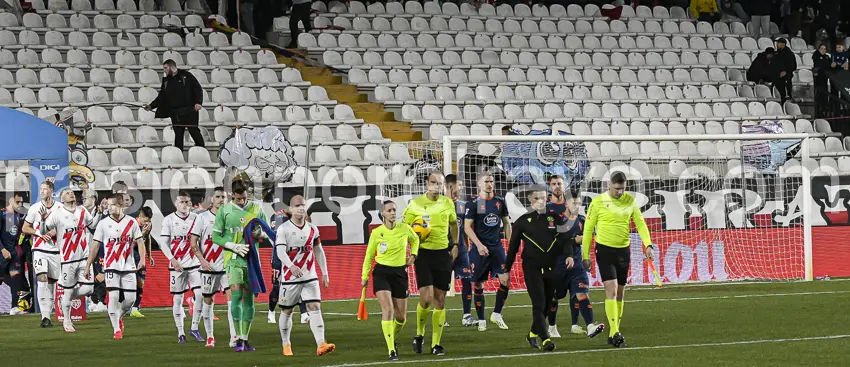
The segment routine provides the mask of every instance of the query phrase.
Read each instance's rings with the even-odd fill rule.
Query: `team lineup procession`
[[[618,366],[657,367],[850,367],[850,127],[850,0],[0,0],[0,251],[0,367],[380,366],[523,367]]]

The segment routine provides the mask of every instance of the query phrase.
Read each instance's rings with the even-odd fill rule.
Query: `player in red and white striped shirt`
[[[231,313],[231,296],[227,277],[224,268],[224,247],[213,244],[212,233],[217,211],[226,202],[226,194],[223,187],[215,187],[210,198],[210,209],[197,215],[191,234],[191,242],[193,253],[200,263],[202,283],[202,293],[204,297],[202,312],[204,324],[207,335],[207,342],[206,346],[211,348],[215,346],[213,318],[213,305],[215,293],[225,292],[228,303],[228,321],[232,347],[236,346],[237,337]]]
[[[47,218],[52,211],[61,205],[53,199],[54,185],[52,181],[44,181],[39,186],[40,201],[31,205],[27,213],[21,232],[25,235],[32,235],[32,261],[38,285],[38,302],[42,317],[41,328],[52,327],[50,320],[50,315],[55,298],[55,283],[60,277],[61,269],[59,251],[54,242],[55,232],[42,230],[41,225],[42,221]]]
[[[124,214],[124,194],[112,194],[108,199],[109,216],[99,221],[97,225],[85,270],[86,280],[92,280],[91,271],[93,262],[97,259],[99,247],[104,244],[103,268],[105,275],[105,281],[109,299],[108,306],[108,314],[113,327],[114,333],[113,339],[118,340],[123,339],[124,327],[122,317],[131,309],[136,297],[136,272],[144,268],[144,263],[136,264],[133,255],[133,242],[137,244],[140,255],[144,258],[146,251],[141,229],[135,219]],[[118,301],[122,292],[124,296],[123,302]]]
[[[89,228],[93,222],[92,215],[83,207],[77,205],[75,194],[72,190],[65,188],[59,195],[62,205],[43,221],[42,225],[45,230],[50,231],[56,230],[57,235],[56,244],[60,251],[61,265],[61,277],[58,284],[65,290],[62,299],[61,305],[64,317],[63,324],[65,332],[76,332],[70,316],[71,303],[74,298],[89,296],[93,291],[94,282],[87,278],[85,271],[85,261],[88,255],[89,239]]]
[[[191,249],[190,234],[193,230],[197,216],[191,212],[191,199],[187,191],[180,190],[175,199],[175,212],[165,217],[161,225],[161,236],[159,241],[162,252],[169,261],[170,279],[170,290],[173,296],[173,315],[178,334],[178,344],[185,344],[184,322],[185,316],[183,306],[184,294],[189,287],[194,292],[194,309],[190,331],[195,340],[200,342],[204,341],[198,329],[200,321],[203,296],[201,290],[201,277],[199,271],[200,264]]]
[[[324,324],[320,309],[321,294],[316,269],[316,262],[321,269],[322,273],[322,283],[326,289],[329,285],[329,280],[325,255],[320,242],[318,228],[306,220],[307,211],[305,198],[297,194],[290,201],[291,219],[278,227],[276,235],[276,252],[282,263],[282,271],[280,277],[280,293],[278,302],[282,310],[279,323],[283,347],[283,354],[289,356],[293,355],[290,340],[290,335],[292,324],[291,315],[295,306],[302,302],[306,304],[310,320],[310,324],[317,346],[317,354],[321,355],[331,352],[335,349],[335,345],[327,343],[324,334]]]

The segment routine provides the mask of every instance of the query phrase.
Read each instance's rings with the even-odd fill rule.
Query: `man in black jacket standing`
[[[162,81],[161,87],[157,98],[144,108],[148,110],[157,109],[155,118],[171,118],[175,138],[174,145],[183,151],[184,145],[184,133],[187,128],[196,146],[204,147],[203,138],[198,127],[200,110],[203,102],[203,91],[201,85],[193,75],[187,71],[179,70],[173,60],[169,59],[164,62],[163,67],[165,76]]]
[[[555,291],[564,277],[556,263],[559,256],[565,256],[568,270],[574,266],[573,251],[576,239],[567,239],[566,216],[553,215],[546,212],[547,193],[544,187],[536,187],[530,191],[531,211],[521,216],[514,222],[506,261],[503,274],[499,275],[499,280],[502,285],[510,284],[510,272],[522,241],[523,245],[522,258],[522,266],[527,291],[532,303],[532,327],[526,339],[535,350],[541,348],[537,340],[537,336],[543,341],[542,350],[553,351],[556,347],[549,337],[546,315],[551,306]]]
[[[776,65],[776,70],[779,74],[775,76],[774,86],[778,89],[783,105],[786,100],[792,99],[792,82],[793,74],[797,68],[797,64],[795,55],[787,46],[787,42],[785,38],[779,38],[775,40],[776,49],[773,61]]]

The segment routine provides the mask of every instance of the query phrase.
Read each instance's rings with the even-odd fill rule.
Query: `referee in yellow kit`
[[[626,175],[620,171],[612,173],[607,191],[595,197],[589,206],[582,239],[583,264],[589,272],[592,266],[588,256],[595,231],[596,253],[596,261],[606,294],[605,309],[610,328],[608,342],[615,347],[626,347],[625,340],[619,329],[624,307],[624,295],[630,264],[630,221],[633,220],[643,243],[645,257],[651,260],[653,248],[649,231],[633,196],[625,192]]]
[[[374,259],[377,263],[372,271],[373,277],[373,288],[382,310],[382,317],[381,326],[388,348],[390,361],[399,360],[395,344],[395,339],[405,324],[408,293],[408,280],[407,267],[413,264],[417,256],[419,248],[419,238],[407,223],[396,221],[396,206],[393,201],[383,201],[381,213],[383,220],[383,224],[372,231],[370,237],[362,269],[362,286],[366,287],[369,277],[369,273]],[[410,246],[410,256],[407,256],[408,243]]]

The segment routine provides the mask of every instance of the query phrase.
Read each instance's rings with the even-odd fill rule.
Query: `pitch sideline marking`
[[[622,349],[608,348],[601,348],[584,350],[562,351],[558,351],[546,353],[530,353],[476,356],[437,359],[419,360],[406,360],[390,362],[394,364],[427,363],[435,363],[461,361],[470,360],[512,358],[525,357],[536,357],[558,355],[609,352],[620,352],[673,349],[703,347],[711,347],[744,345],[806,341],[843,339],[850,338],[850,334],[839,335],[808,337],[776,339],[766,339],[726,342],[702,343],[671,345],[666,345],[639,347],[630,347]],[[330,365],[324,367],[354,367],[380,365],[387,364],[386,360],[377,362],[357,363]]]
[[[721,296],[693,297],[663,298],[628,300],[624,301],[628,303],[659,302],[676,301],[693,301],[708,300],[731,299],[757,298],[768,297],[781,297],[792,296],[811,295],[834,294],[841,294],[850,293],[850,291],[819,291],[815,292],[778,293],[766,294],[749,294]],[[356,313],[322,312],[326,315],[345,316],[356,316]],[[527,304],[521,305],[507,305],[503,308],[527,308],[531,306]],[[447,311],[461,311],[462,309],[458,308],[454,308]],[[371,312],[370,315],[380,315],[382,312]],[[591,302],[598,305],[605,303],[602,301]],[[408,313],[415,313],[415,310],[408,310]]]

